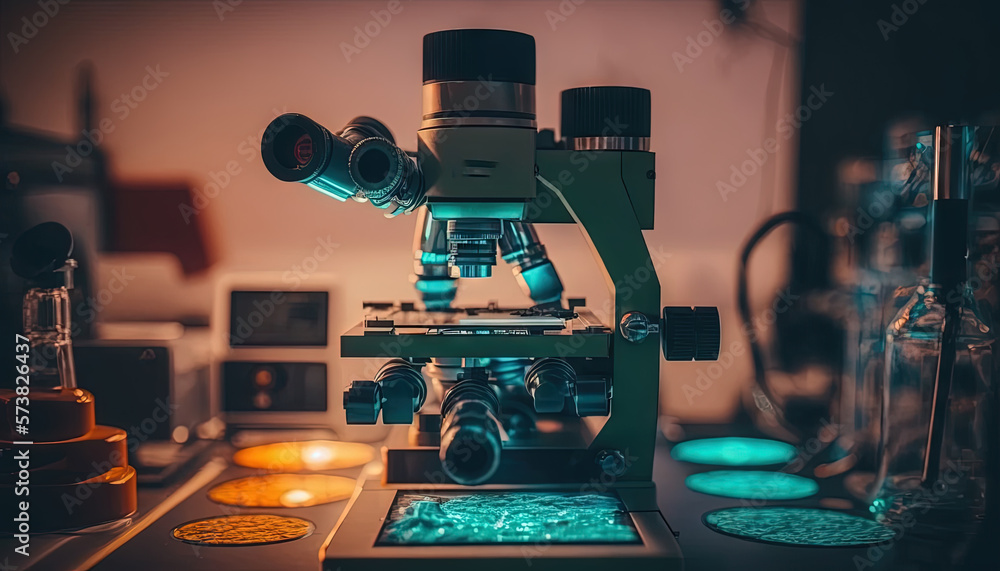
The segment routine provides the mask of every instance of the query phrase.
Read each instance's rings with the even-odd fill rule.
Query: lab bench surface
[[[228,463],[232,448],[220,444],[188,478],[165,488],[139,488],[140,510],[129,527],[84,535],[45,535],[32,537],[32,558],[9,557],[3,569],[58,571],[90,567],[102,571],[125,569],[145,571],[176,570],[194,571],[319,569],[319,549],[345,508],[347,501],[310,507],[276,510],[257,510],[221,506],[208,499],[207,490],[220,482],[260,473]],[[899,563],[903,551],[913,549],[895,541],[875,550],[868,548],[799,548],[747,541],[717,533],[702,524],[702,515],[714,509],[744,505],[742,500],[704,495],[687,489],[684,483],[686,476],[713,468],[678,462],[670,456],[670,444],[662,437],[658,440],[654,471],[659,503],[685,554],[685,571],[759,570],[852,571],[860,569],[882,571],[935,569],[931,566]],[[238,513],[266,513],[299,517],[313,522],[317,528],[310,536],[286,543],[244,547],[213,547],[188,545],[172,538],[172,528],[192,520]],[[826,486],[814,498],[776,504],[818,507],[818,497],[843,495],[836,487]],[[361,468],[329,473],[357,478]],[[6,555],[16,546],[8,537],[0,540]],[[706,436],[726,434],[721,426],[704,430]],[[700,431],[694,427],[688,434],[692,437]]]
[[[721,534],[710,529],[701,520],[705,513],[721,508],[764,505],[755,501],[713,496],[694,492],[686,487],[685,480],[690,475],[717,469],[741,469],[694,464],[676,461],[670,455],[671,446],[665,439],[659,438],[654,467],[654,478],[657,484],[658,502],[665,517],[675,532],[679,534],[678,540],[685,557],[685,571],[719,571],[724,570],[857,571],[859,560],[864,562],[862,569],[881,571],[896,571],[891,550],[885,550],[877,561],[873,561],[868,548],[802,547],[783,546],[745,540]],[[769,502],[765,505],[819,507],[817,498],[840,493],[835,487],[821,485],[818,495],[800,500]],[[733,431],[714,427],[687,427],[685,439],[731,436]],[[741,436],[753,436],[743,432]]]

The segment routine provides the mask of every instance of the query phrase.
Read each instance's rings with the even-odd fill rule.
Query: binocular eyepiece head
[[[339,133],[334,133],[306,116],[293,112],[278,117],[269,124],[262,139],[261,150],[263,161],[269,172],[279,180],[302,183],[342,201],[352,198],[371,201],[376,207],[387,208],[393,200],[406,208],[412,208],[422,196],[422,186],[412,179],[417,170],[411,159],[395,145],[391,132],[380,122],[369,117],[358,117],[349,122]]]

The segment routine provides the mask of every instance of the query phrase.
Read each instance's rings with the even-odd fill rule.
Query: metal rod
[[[967,278],[966,264],[969,192],[969,145],[972,129],[964,126],[939,126],[935,131],[934,199],[932,209],[932,244],[931,281],[942,288],[941,302],[945,304],[945,310],[937,372],[935,378],[921,483],[924,488],[933,486],[939,472],[957,348],[957,338],[961,317],[961,305],[964,298],[963,285]]]
[[[921,482],[923,487],[932,487],[939,473],[948,405],[953,378],[956,355],[956,336],[961,316],[959,304],[946,301],[946,306],[940,352],[932,399],[930,420]]]

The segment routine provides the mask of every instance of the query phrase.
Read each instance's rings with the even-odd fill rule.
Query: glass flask
[[[916,276],[911,268],[904,267],[899,256],[886,256],[882,242],[890,242],[899,246],[896,224],[884,223],[877,231],[877,250],[882,254],[872,255],[867,266],[859,268],[854,294],[856,315],[847,329],[848,338],[845,350],[845,397],[851,396],[849,415],[845,410],[845,433],[850,435],[845,445],[851,452],[853,463],[844,483],[848,492],[866,505],[873,500],[877,491],[874,486],[879,459],[886,356],[886,327],[918,291],[922,295],[930,283],[928,279]]]
[[[840,399],[839,436],[833,448],[834,463],[821,471],[831,475],[845,472],[844,485],[847,491],[866,506],[874,499],[873,483],[876,478],[879,446],[885,358],[885,331],[889,323],[912,296],[917,287],[926,283],[919,277],[913,262],[904,256],[907,232],[904,228],[904,203],[892,179],[872,180],[856,189],[858,205],[847,226],[846,239],[852,251],[851,266],[844,287],[852,302],[849,318],[845,323],[844,365]]]
[[[992,361],[997,334],[982,316],[969,287],[949,288],[931,284],[917,289],[886,329],[886,364],[882,419],[881,458],[876,486],[877,494],[869,510],[881,521],[901,524],[919,535],[972,531],[985,515],[987,424],[991,413]],[[954,369],[947,398],[943,399],[944,421],[939,454],[928,454],[934,401],[947,307],[947,295],[956,308]]]

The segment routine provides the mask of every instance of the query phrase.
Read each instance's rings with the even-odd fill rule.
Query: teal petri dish
[[[709,512],[703,516],[703,521],[707,527],[717,532],[747,540],[773,544],[806,547],[859,547],[881,543],[894,538],[895,531],[872,520],[837,511],[807,508],[769,506],[765,507],[742,507],[726,508]]]
[[[797,454],[795,447],[787,443],[773,440],[738,437],[723,437],[686,441],[675,445],[671,452],[673,458],[679,461],[708,465],[731,466],[762,466],[786,463],[795,458]]]
[[[819,488],[817,482],[801,476],[780,472],[725,470],[694,474],[685,479],[685,483],[688,488],[696,492],[725,497],[766,501],[794,500],[808,497],[816,494]]]

